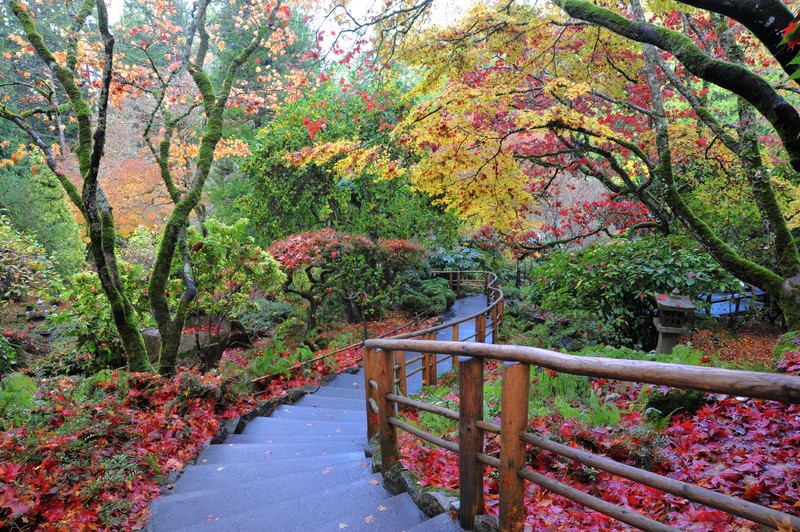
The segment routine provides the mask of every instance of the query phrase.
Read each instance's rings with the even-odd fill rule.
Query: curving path
[[[430,519],[421,512],[406,493],[394,497],[383,488],[381,475],[372,473],[369,459],[365,457],[366,425],[364,378],[360,371],[355,374],[342,374],[325,386],[291,404],[278,407],[270,417],[258,417],[251,421],[240,434],[231,435],[224,443],[210,446],[201,453],[194,465],[187,466],[169,493],[151,503],[152,518],[147,529],[153,532],[172,531],[261,531],[300,532],[337,530],[394,532],[407,531],[446,532],[462,530],[446,513]],[[486,307],[486,296],[475,296],[459,300],[443,317],[447,320],[470,315]],[[418,373],[416,381],[409,379],[409,391],[417,391],[421,386],[421,378]],[[459,336],[463,339],[475,333],[462,323]],[[451,329],[438,332],[438,339],[451,340]],[[443,371],[450,365],[450,361],[441,363]]]

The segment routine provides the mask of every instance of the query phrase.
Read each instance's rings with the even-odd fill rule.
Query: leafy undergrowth
[[[733,397],[710,395],[696,413],[674,415],[663,430],[645,422],[637,407],[643,387],[630,385],[624,390],[600,380],[592,380],[592,388],[622,412],[616,425],[592,426],[576,418],[566,418],[557,412],[529,419],[529,431],[568,445],[593,452],[682,481],[695,484],[795,515],[800,515],[800,406],[760,400],[739,400]],[[580,464],[545,451],[529,448],[528,466],[538,472],[613,503],[627,507],[683,530],[700,531],[736,531],[761,530],[756,524]],[[601,531],[630,530],[626,525],[526,482],[527,528],[532,530]],[[399,438],[401,464],[417,474],[420,485],[458,489],[458,456],[442,449],[430,447],[402,432]],[[484,489],[488,513],[498,513],[497,473],[486,468]],[[800,376],[800,354],[799,350],[787,353],[778,366],[784,371]],[[495,436],[487,437],[487,454],[499,456],[499,446]],[[419,421],[415,413],[405,413],[408,419]]]
[[[35,408],[23,423],[11,424],[0,434],[0,530],[138,530],[146,523],[148,502],[157,496],[160,484],[171,473],[182,468],[217,431],[220,421],[252,408],[251,401],[241,393],[244,373],[223,371],[218,375],[200,375],[186,370],[170,380],[150,374],[105,371],[91,378],[64,377],[40,383]]]
[[[723,361],[738,364],[746,367],[763,368],[771,369],[774,357],[773,349],[781,334],[780,328],[763,323],[753,321],[747,323],[736,331],[727,330],[721,327],[697,331],[684,335],[681,339],[681,343],[688,343],[708,356],[715,357]]]

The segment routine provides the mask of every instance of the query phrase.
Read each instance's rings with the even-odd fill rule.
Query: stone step
[[[227,464],[211,463],[187,466],[172,490],[171,495],[226,487],[230,485],[261,481],[274,485],[294,484],[297,478],[303,477],[328,482],[337,479],[342,482],[357,478],[365,478],[369,475],[371,468],[370,462],[366,457],[350,454],[306,456],[299,458],[282,458],[249,462],[239,462]]]
[[[275,410],[271,416],[274,419],[292,419],[309,420],[313,421],[318,420],[335,422],[340,421],[359,423],[366,424],[366,412],[364,408],[360,410],[343,410],[316,406],[284,405]]]
[[[238,497],[235,489],[227,490],[202,492],[193,498],[188,498],[158,507],[158,521],[150,528],[151,532],[182,530],[245,531],[262,530],[285,531],[297,530],[310,531],[317,530],[316,525],[342,513],[349,513],[352,508],[359,513],[365,508],[377,507],[390,498],[390,494],[380,485],[380,476],[376,474],[370,477],[378,481],[375,485],[364,479],[345,484],[317,489],[313,486],[304,485],[303,493],[295,497],[283,497],[277,501],[261,502],[259,496],[264,492],[271,489],[281,496],[284,486],[264,484],[262,490],[254,490],[248,484]]]
[[[294,403],[295,406],[331,409],[337,409],[357,411],[366,411],[366,401],[364,397],[358,398],[348,398],[325,396],[315,394],[305,396]]]
[[[308,505],[299,505],[294,500],[286,509],[279,509],[275,507],[260,509],[230,517],[222,518],[215,522],[209,521],[180,530],[240,532],[301,532],[348,531],[400,532],[418,524],[424,517],[407,494],[390,497],[386,492],[387,497],[379,499],[371,495],[360,495],[348,499],[308,498]]]
[[[358,443],[363,446],[367,444],[366,434],[357,435],[344,435],[335,433],[329,434],[307,435],[288,432],[283,434],[274,434],[259,442],[269,444],[294,443],[327,442],[344,441],[349,441]],[[262,437],[259,435],[255,435],[242,434],[234,436],[255,436]],[[235,439],[229,442],[227,441],[235,435],[231,435],[225,442],[231,443],[235,442]]]
[[[450,516],[449,513],[444,513],[427,520],[407,530],[406,532],[462,532],[463,530],[460,526],[458,521]]]
[[[345,445],[337,445],[337,443],[347,444],[348,443],[359,445],[363,448],[366,442],[366,437],[362,429],[361,434],[353,434],[348,432],[334,433],[325,433],[313,434],[306,436],[288,431],[283,434],[270,433],[269,435],[250,434],[232,435],[225,441],[231,444],[258,444],[279,445],[275,442],[280,441],[288,445],[290,443],[300,444],[307,443],[317,443],[321,446],[328,452],[340,451],[342,447],[348,447]],[[294,438],[294,442],[290,441],[289,437]]]
[[[362,422],[342,421],[333,421],[324,419],[314,420],[292,420],[260,417],[252,420],[246,427],[241,435],[254,436],[263,436],[267,438],[283,434],[306,435],[320,435],[324,434],[339,435],[362,436],[366,434],[366,424]]]
[[[351,390],[364,390],[364,375],[360,370],[357,374],[343,373],[339,375],[329,383],[322,387],[323,389],[336,388]]]
[[[358,440],[350,441],[345,440],[341,442],[332,441],[328,442],[288,443],[273,444],[259,443],[252,443],[244,445],[228,444],[215,445],[206,448],[197,460],[197,465],[212,464],[223,465],[238,462],[255,462],[267,460],[286,459],[295,459],[302,455],[311,458],[322,456],[334,456],[349,455],[354,459],[364,456],[363,445]]]
[[[334,397],[356,399],[363,399],[365,395],[364,388],[357,388],[353,387],[349,388],[332,387],[322,386],[312,395],[318,397]]]
[[[338,517],[315,526],[313,530],[323,532],[327,531],[334,532],[342,530],[350,532],[403,532],[418,525],[428,518],[419,509],[407,493],[403,493],[383,502],[377,506],[347,513],[343,513]]]

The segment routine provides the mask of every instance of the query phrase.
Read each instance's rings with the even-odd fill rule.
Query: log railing
[[[524,484],[526,480],[620,521],[643,530],[677,530],[627,508],[615,505],[542,475],[525,466],[527,446],[546,450],[590,466],[772,528],[787,522],[796,530],[800,530],[800,518],[711,490],[679,481],[552,441],[526,432],[532,366],[578,375],[660,385],[692,390],[800,404],[800,377],[785,375],[641,361],[574,356],[536,348],[431,340],[429,331],[367,341],[364,360],[368,412],[368,431],[371,436],[379,432],[383,472],[388,471],[398,460],[397,429],[403,430],[423,440],[458,454],[460,483],[460,523],[463,528],[471,529],[476,515],[483,513],[483,471],[487,465],[500,471],[499,513],[501,530],[522,530],[524,525]],[[437,356],[453,357],[459,373],[459,412],[408,398],[404,389],[404,365],[398,361],[408,351]],[[445,440],[405,423],[396,416],[398,407],[411,408],[444,416],[459,423],[459,443]],[[503,362],[500,425],[483,420],[484,363],[487,359]],[[484,435],[487,431],[500,435],[500,456],[495,458],[484,453]],[[428,365],[427,380],[435,383],[437,364]],[[493,316],[494,329],[503,320],[501,307]],[[503,302],[501,293],[491,303]],[[488,308],[482,315],[492,315]]]

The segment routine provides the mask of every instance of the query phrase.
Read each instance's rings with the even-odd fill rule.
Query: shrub
[[[652,322],[656,309],[654,293],[668,293],[676,288],[692,297],[717,291],[724,291],[741,286],[739,282],[721,269],[711,256],[688,240],[673,236],[668,238],[654,236],[632,241],[613,241],[590,247],[580,252],[557,251],[550,254],[533,275],[533,282],[526,295],[529,301],[537,304],[563,318],[585,320],[585,326],[599,342],[640,347],[651,350],[655,345],[657,333]]]
[[[272,301],[261,299],[255,301],[252,307],[239,311],[238,318],[247,331],[257,336],[265,336],[279,324],[286,320],[290,315],[292,311],[292,306],[288,303],[280,301]]]
[[[246,310],[255,307],[251,295],[257,290],[266,293],[274,293],[285,279],[278,263],[265,251],[254,243],[254,239],[246,234],[248,219],[240,219],[230,226],[212,218],[204,222],[205,236],[194,230],[189,234],[189,245],[193,253],[192,276],[198,288],[198,293],[194,302],[197,314],[235,317]]]
[[[17,231],[12,227],[8,218],[0,213],[0,307],[10,300],[20,301],[29,297],[47,297],[58,292],[61,287],[51,261],[45,250],[34,237]]]
[[[399,292],[395,298],[400,308],[408,312],[416,314],[423,313],[431,315],[443,314],[455,301],[457,295],[449,289],[447,280],[442,278],[420,279],[416,276],[407,276],[406,281],[401,286]]]
[[[673,415],[678,413],[692,415],[703,405],[705,394],[702,392],[677,389],[664,390],[664,393],[654,393],[647,398],[645,404],[645,413],[652,419],[661,420],[669,418]]]
[[[427,259],[432,269],[436,270],[449,271],[479,270],[483,269],[484,264],[482,256],[479,250],[461,245],[447,249],[442,247],[434,249],[428,254]]]
[[[250,362],[247,369],[255,376],[282,374],[289,375],[291,371],[298,363],[307,362],[313,358],[314,354],[308,346],[302,345],[295,349],[293,353],[288,350],[283,342],[276,340],[269,346],[265,348],[261,355]]]
[[[67,292],[71,301],[69,308],[51,315],[48,319],[65,333],[74,339],[74,351],[66,356],[69,365],[62,368],[63,372],[70,374],[78,373],[91,375],[102,369],[123,368],[126,363],[122,342],[113,320],[110,305],[107,298],[103,296],[99,278],[95,272],[87,271],[78,274],[72,278],[71,289]],[[126,291],[130,294],[141,294],[138,308],[147,308],[147,304],[143,297],[146,278],[140,266],[133,266],[120,262],[119,266]],[[149,314],[140,313],[144,326]]]

